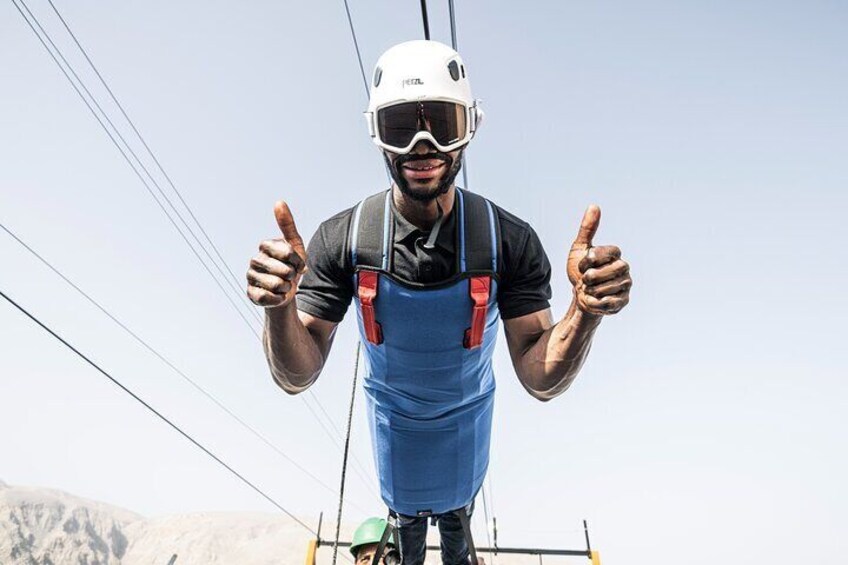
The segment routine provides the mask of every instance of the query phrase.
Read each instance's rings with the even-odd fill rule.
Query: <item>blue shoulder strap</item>
[[[350,236],[351,261],[354,268],[361,267],[368,267],[385,271],[389,271],[390,254],[392,237],[391,204],[391,189],[372,195],[359,203],[354,212]]]
[[[457,199],[460,205],[458,209],[460,225],[460,251],[461,271],[465,273],[496,273],[498,269],[499,245],[499,232],[497,218],[492,205],[488,200],[477,194],[457,189]]]

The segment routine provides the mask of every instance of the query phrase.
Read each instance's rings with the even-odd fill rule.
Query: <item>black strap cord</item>
[[[471,559],[471,565],[478,565],[477,555],[470,526],[469,516],[466,508],[461,508],[463,509],[456,510],[455,513],[459,519],[465,536]]]
[[[353,417],[360,358],[361,345],[357,344],[349,410],[345,441],[340,483],[340,495],[339,500],[336,526],[335,539],[333,546],[333,558],[332,563],[335,565],[337,559],[339,543],[346,479],[346,474],[350,445],[352,422]]]
[[[428,15],[427,11],[426,0],[420,0],[422,16],[424,31],[425,39],[430,41],[430,33]]]
[[[379,565],[383,558],[390,537],[392,537],[395,548],[399,548],[398,532],[397,525],[397,515],[392,511],[390,511],[386,526],[379,542],[373,559],[371,565]]]

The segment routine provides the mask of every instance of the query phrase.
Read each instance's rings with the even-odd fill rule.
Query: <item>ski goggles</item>
[[[403,154],[409,153],[418,141],[426,140],[432,143],[439,151],[447,153],[465,145],[472,138],[478,119],[478,109],[476,104],[470,108],[458,102],[434,100],[397,103],[377,109],[374,113],[366,113],[371,135],[377,145],[394,153]]]

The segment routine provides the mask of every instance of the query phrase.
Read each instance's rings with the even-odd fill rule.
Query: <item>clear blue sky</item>
[[[631,306],[603,324],[583,373],[565,396],[544,405],[531,399],[517,383],[502,343],[497,354],[498,383],[491,483],[501,545],[582,546],[579,521],[587,517],[606,564],[832,563],[848,551],[847,362],[843,323],[848,311],[846,156],[848,152],[848,10],[841,2],[469,2],[457,1],[459,41],[476,97],[483,98],[488,118],[468,151],[470,187],[534,224],[555,267],[553,311],[560,317],[570,301],[564,258],[586,205],[596,201],[604,210],[597,242],[621,245],[635,277]],[[387,184],[361,115],[366,99],[341,0],[305,3],[56,2],[239,278],[260,239],[275,235],[273,200],[287,198],[303,233],[312,235],[319,222]],[[251,424],[325,482],[337,484],[341,455],[304,404],[273,387],[259,346],[67,83],[10,2],[0,4],[0,220]],[[205,510],[274,510],[9,307],[0,303],[0,478],[10,483],[56,487],[149,514]],[[9,293],[298,514],[335,513],[335,498],[234,424],[0,231],[0,289]],[[351,2],[366,69],[393,43],[422,36],[417,1]],[[339,425],[346,416],[356,330],[348,318],[314,392]],[[373,468],[360,395],[352,444],[369,480],[350,478],[349,520],[384,511],[373,491]],[[44,0],[29,0],[30,6],[81,71],[83,62]],[[449,41],[446,2],[429,2],[434,38]]]

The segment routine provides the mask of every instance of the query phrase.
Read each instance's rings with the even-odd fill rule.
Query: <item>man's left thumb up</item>
[[[593,244],[593,239],[598,229],[601,216],[601,211],[599,206],[593,204],[589,206],[585,212],[576,238],[572,246],[571,251],[591,248]]]

